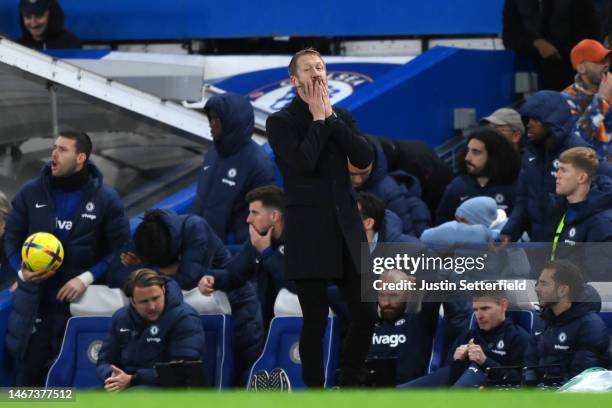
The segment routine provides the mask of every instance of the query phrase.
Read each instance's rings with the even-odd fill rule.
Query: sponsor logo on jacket
[[[400,344],[404,344],[407,340],[405,334],[381,335],[374,334],[372,338],[372,345],[388,345],[392,348],[396,347]]]

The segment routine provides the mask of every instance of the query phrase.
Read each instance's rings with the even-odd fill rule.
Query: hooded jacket
[[[64,28],[64,14],[62,8],[56,0],[52,0],[50,4],[48,25],[43,35],[43,40],[39,41],[35,40],[25,26],[20,12],[19,19],[22,32],[22,36],[18,42],[27,47],[37,49],[72,49],[81,48],[80,42],[74,34]]]
[[[402,221],[403,229],[403,233],[418,236],[431,224],[431,216],[426,205],[421,199],[421,188],[420,183],[417,178],[407,173],[400,171],[393,172],[396,179],[390,175],[387,170],[387,160],[382,149],[379,144],[369,139],[368,141],[373,147],[375,154],[371,172],[368,178],[358,190],[367,192],[373,194],[384,201],[387,209],[392,211],[398,215]],[[401,184],[396,180],[401,179]]]
[[[132,305],[124,306],[115,313],[112,318],[111,328],[104,341],[98,354],[97,369],[98,378],[103,381],[111,375],[112,371],[111,365],[115,365],[128,374],[136,374],[136,379],[132,385],[158,385],[158,377],[154,364],[161,362],[169,362],[175,360],[205,360],[205,335],[201,321],[196,311],[183,301],[183,296],[177,283],[169,278],[165,278],[165,306],[163,312],[157,320],[153,322],[143,319]]]
[[[540,91],[529,98],[520,110],[522,116],[535,119],[543,123],[549,133],[548,139],[541,146],[535,145],[532,141],[528,141],[523,156],[523,162],[517,185],[515,204],[508,221],[502,230],[502,234],[508,234],[514,242],[521,236],[523,232],[527,231],[532,242],[549,242],[553,239],[550,233],[550,216],[554,203],[556,179],[555,175],[558,164],[558,157],[565,150],[575,147],[589,147],[585,141],[571,132],[573,122],[568,105],[560,93],[552,91]]]
[[[213,146],[205,156],[202,173],[199,177],[196,196],[192,212],[205,218],[218,236],[226,243],[242,243],[249,238],[246,220],[248,213],[248,204],[245,199],[246,194],[254,188],[275,183],[274,166],[264,149],[251,139],[254,126],[254,115],[252,106],[247,98],[239,94],[227,93],[213,96],[206,104],[205,111],[215,111],[219,117],[222,127],[222,134],[219,141],[215,141]]]
[[[533,366],[555,364],[560,364],[564,372],[564,376],[566,380],[591,367],[607,367],[608,361],[608,349],[610,341],[605,323],[593,309],[593,305],[586,303],[573,303],[570,309],[557,316],[550,309],[545,308],[541,315],[544,326],[539,330],[533,330],[525,356],[525,366]],[[527,379],[534,379],[535,375],[534,371],[527,371]]]

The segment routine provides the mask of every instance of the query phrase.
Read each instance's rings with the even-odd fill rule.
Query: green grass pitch
[[[44,407],[129,408],[151,408],[155,407],[172,408],[176,407],[221,408],[249,408],[253,407],[272,408],[280,407],[293,408],[309,407],[316,408],[354,408],[358,407],[379,408],[475,408],[479,407],[496,408],[525,408],[529,407],[546,408],[558,408],[562,407],[587,408],[612,407],[612,393],[588,394],[563,394],[550,391],[519,391],[515,390],[497,391],[449,391],[445,390],[423,391],[398,391],[394,390],[362,391],[346,391],[342,390],[326,391],[296,392],[289,394],[268,392],[252,393],[237,391],[216,392],[212,391],[129,391],[116,394],[108,394],[102,391],[86,391],[76,390],[76,402],[1,403],[2,408],[10,406],[24,407],[29,406],[40,408]]]

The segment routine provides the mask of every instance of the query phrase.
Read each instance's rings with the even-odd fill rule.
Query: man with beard
[[[64,15],[62,9],[56,0],[20,0],[20,21],[23,34],[18,43],[30,48],[41,49],[72,49],[81,47],[80,43],[76,36],[64,28]]]
[[[198,314],[191,306],[185,303],[180,288],[176,282],[150,269],[143,268],[135,271],[131,274],[124,287],[125,294],[131,302],[114,313],[110,329],[99,351],[97,363],[97,374],[99,379],[103,381],[105,390],[110,392],[124,390],[132,386],[159,386],[159,380],[155,364],[181,360],[186,361],[203,361],[205,357],[205,334]],[[204,371],[201,375],[206,378]]]
[[[43,386],[48,369],[59,352],[67,320],[70,316],[69,304],[78,300],[90,284],[96,281],[103,281],[115,252],[129,239],[129,226],[123,205],[117,193],[103,183],[103,176],[91,160],[92,144],[88,135],[83,132],[63,131],[55,138],[50,163],[44,166],[39,177],[26,183],[15,196],[6,222],[5,247],[11,266],[19,275],[18,286],[13,295],[13,306],[9,317],[6,345],[17,361],[17,377],[16,382],[18,386]],[[22,263],[21,248],[26,238],[36,232],[48,232],[53,234],[62,242],[65,256],[62,264],[55,274],[31,271]]]
[[[389,286],[384,286],[377,292],[378,302],[378,319],[375,326],[366,366],[370,369],[365,380],[366,384],[394,386],[422,376],[426,371],[427,360],[421,357],[428,352],[427,343],[421,334],[419,322],[419,314],[423,292],[397,289],[389,289]],[[385,285],[397,285],[403,282],[411,282],[418,287],[418,283],[415,277],[398,270],[387,270],[380,277],[380,284]],[[390,373],[396,373],[391,383],[385,383],[384,377]]]
[[[612,74],[608,73],[610,63],[609,58],[612,51],[595,40],[585,39],[576,45],[572,50],[570,55],[573,67],[576,71],[575,82],[561,93],[568,102],[575,121],[572,131],[576,132],[594,148],[600,156],[608,159],[612,158],[612,151],[610,147],[612,124],[612,112],[610,112],[610,98],[612,98]]]
[[[323,358],[323,337],[327,322],[329,304],[327,294],[328,283],[331,279],[337,283],[350,310],[352,317],[341,357],[339,386],[357,386],[359,373],[368,351],[375,317],[374,304],[361,301],[361,285],[359,272],[360,256],[360,243],[366,240],[347,166],[347,159],[359,169],[366,169],[373,161],[373,150],[358,130],[350,113],[344,109],[331,106],[325,64],[318,52],[313,49],[305,49],[295,54],[289,65],[289,74],[292,85],[296,88],[297,95],[287,107],[267,118],[266,128],[269,140],[285,182],[286,213],[285,217],[286,261],[285,278],[295,281],[299,300],[304,316],[299,348],[304,383],[311,388],[322,387],[324,383]]]
[[[467,199],[480,196],[489,196],[495,200],[499,209],[503,209],[508,213],[512,210],[515,198],[515,185],[520,167],[520,158],[518,153],[507,139],[494,130],[487,127],[479,127],[468,136],[466,151],[460,163],[460,173],[447,187],[438,207],[436,221],[438,225],[454,219],[457,208]]]
[[[239,287],[252,280],[256,281],[259,301],[261,305],[264,327],[268,327],[273,317],[275,299],[281,289],[287,286],[284,270],[284,215],[285,209],[283,191],[275,186],[262,186],[247,193],[246,200],[249,204],[249,214],[247,218],[250,238],[240,250],[223,269],[209,270],[207,275],[200,282],[199,287],[201,292],[206,295],[210,294],[215,290],[228,291]],[[295,291],[292,284],[290,290]]]
[[[545,326],[531,335],[525,358],[525,366],[530,367],[554,364],[561,365],[563,378],[567,380],[592,367],[607,367],[609,356],[608,357],[609,338],[606,326],[594,308],[594,303],[584,302],[584,282],[580,270],[573,264],[565,260],[549,262],[543,269],[536,284],[536,291],[539,302],[542,307],[541,317]],[[526,378],[528,382],[537,380],[536,369],[527,370]]]

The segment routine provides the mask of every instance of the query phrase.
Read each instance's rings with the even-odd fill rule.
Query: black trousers
[[[34,331],[30,338],[25,354],[22,360],[16,362],[16,386],[27,387],[44,387],[49,369],[57,357],[60,351],[66,325],[70,315],[67,302],[62,304],[40,305],[39,310],[33,330]]]
[[[345,245],[344,250],[344,273],[342,279],[336,282],[350,311],[352,317],[344,341],[340,363],[340,377],[338,381],[339,385],[345,387],[358,386],[358,376],[366,358],[370,346],[376,315],[376,306],[374,302],[361,302],[361,280]],[[319,388],[324,386],[323,350],[323,339],[327,323],[329,303],[327,294],[329,281],[325,279],[304,279],[295,281],[299,300],[303,316],[303,324],[300,339],[299,349],[304,383],[310,388]]]

